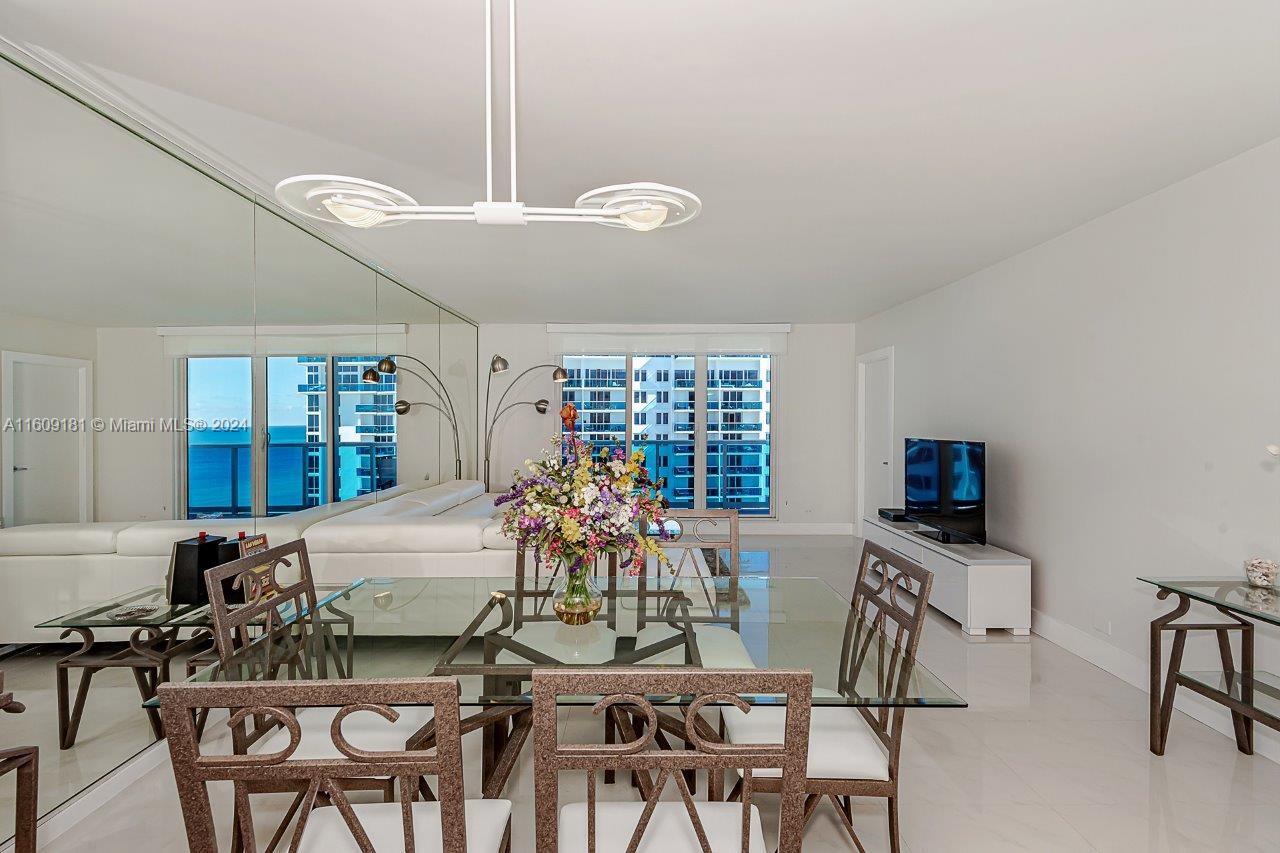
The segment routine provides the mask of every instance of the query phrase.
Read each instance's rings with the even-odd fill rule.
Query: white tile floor
[[[902,773],[902,819],[905,850],[920,851],[1275,851],[1280,846],[1280,766],[1264,758],[1240,756],[1231,740],[1183,715],[1176,713],[1166,757],[1156,758],[1147,751],[1146,694],[1038,637],[1016,639],[997,633],[984,641],[964,638],[953,623],[934,616],[926,632],[920,659],[971,702],[968,710],[916,710],[907,720]],[[142,841],[149,853],[186,850],[176,796],[168,772],[156,772],[48,846],[48,850],[136,853]],[[854,551],[852,539],[756,538],[747,547],[769,551],[769,570],[776,575],[820,575],[844,590],[849,584]],[[508,795],[514,800],[515,851],[533,849],[532,761],[527,751],[516,770]],[[869,801],[855,804],[855,822],[869,851],[888,850],[883,805]],[[823,808],[806,835],[806,851],[847,850],[833,813]],[[584,738],[599,737],[599,724],[583,709],[566,713],[566,730]],[[478,739],[467,737],[469,788],[478,780]],[[760,796],[768,839],[774,843],[776,814],[768,796]],[[564,777],[562,799],[583,798],[581,780]],[[601,786],[601,797],[633,797],[629,785]]]

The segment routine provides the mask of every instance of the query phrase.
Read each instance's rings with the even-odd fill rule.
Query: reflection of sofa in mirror
[[[34,624],[131,590],[164,583],[173,543],[202,531],[234,538],[240,530],[267,534],[273,543],[306,538],[317,583],[345,582],[360,577],[500,576],[514,573],[514,545],[502,533],[492,494],[486,494],[480,482],[462,479],[420,489],[405,485],[364,496],[284,515],[255,519],[247,518],[39,524],[0,530],[0,643],[57,641],[57,631],[33,629]]]

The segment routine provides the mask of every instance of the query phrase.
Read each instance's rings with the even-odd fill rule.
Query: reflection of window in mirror
[[[335,495],[342,500],[395,486],[397,482],[397,439],[394,407],[398,377],[393,374],[380,374],[378,383],[362,382],[361,375],[370,367],[376,367],[379,355],[363,356],[340,356],[335,359],[338,398],[336,408],[336,426],[338,438],[338,453]]]
[[[203,357],[186,359],[186,420],[191,427],[187,434],[187,485],[186,518],[248,517],[252,515],[252,398],[251,359],[247,357]]]

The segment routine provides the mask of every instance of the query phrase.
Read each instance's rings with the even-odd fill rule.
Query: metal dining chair
[[[816,691],[815,697],[859,696],[859,684],[881,696],[903,695],[908,688],[926,614],[933,574],[902,556],[868,541],[864,543],[845,631],[836,691]],[[817,706],[813,710],[806,768],[804,826],[825,798],[835,805],[844,828],[857,850],[864,850],[853,825],[850,797],[874,797],[887,799],[890,847],[896,853],[901,849],[898,808],[899,766],[905,707]],[[782,723],[776,709],[762,708],[747,716],[734,708],[724,708],[721,715],[728,742],[745,745],[774,738]],[[757,791],[782,790],[775,773],[758,775]],[[738,796],[742,783],[729,797]]]
[[[35,853],[37,846],[37,824],[39,749],[36,745],[0,749],[0,777],[15,771],[17,775],[17,784],[15,814],[14,853]],[[11,714],[24,713],[25,705],[4,689],[4,673],[0,669],[0,712]]]
[[[781,795],[780,850],[789,853],[800,850],[812,674],[802,670],[723,670],[603,668],[574,670],[542,669],[533,671],[536,843],[538,853],[589,851],[682,851],[766,853],[759,813],[751,801],[756,773],[776,772]],[[724,703],[751,714],[761,709],[747,705],[742,695],[786,697],[783,722],[776,741],[741,746],[723,744],[698,713],[702,707]],[[616,744],[566,743],[561,740],[558,712],[560,696],[601,696],[593,712],[613,717],[624,741]],[[683,771],[703,771],[716,775],[735,768],[744,773],[741,803],[695,800]],[[642,780],[643,802],[598,802],[596,776],[600,771],[633,770]],[[661,749],[656,734],[677,722],[654,707],[670,696],[694,696],[682,724],[691,750]],[[586,801],[560,806],[559,776],[568,771],[586,771]],[[669,784],[677,788],[680,800],[661,800]]]
[[[383,853],[394,850],[439,850],[448,853],[497,853],[510,850],[510,801],[464,799],[457,680],[449,678],[398,678],[363,680],[164,684],[158,690],[190,850],[194,853],[216,853],[218,846],[208,787],[209,782],[231,781],[236,808],[231,829],[236,845],[247,851],[257,851],[250,792],[264,787],[301,791],[301,804],[288,812],[273,835],[272,844],[289,833],[291,850],[301,853]],[[261,754],[205,754],[193,718],[205,709],[226,709],[232,727],[252,717],[270,717],[288,736],[279,748]],[[350,728],[363,717],[386,726],[399,718],[399,708],[428,704],[434,711],[436,737],[432,751],[369,750],[352,742]],[[323,756],[305,753],[302,713],[334,707],[328,734],[331,749]],[[399,794],[394,802],[354,803],[347,796],[356,780],[394,779]],[[420,778],[436,776],[438,800],[418,800]]]
[[[343,673],[334,638],[323,621],[304,539],[296,540],[206,571],[214,645],[224,680],[270,682],[283,672],[294,678],[325,680]],[[347,733],[360,748],[375,751],[400,750],[432,721],[432,707],[399,707],[391,724],[364,714],[349,723]],[[272,754],[286,747],[292,734],[273,717],[251,716],[240,719],[232,729],[234,752],[242,754]],[[341,755],[328,735],[337,710],[318,706],[296,715],[302,738],[297,757],[329,761]],[[394,779],[363,775],[344,782],[349,788],[378,790],[388,802],[394,797]],[[295,792],[290,814],[302,806],[304,793],[296,785],[281,787],[277,781],[266,779],[246,784],[251,793]],[[227,591],[242,591],[244,604],[227,602]],[[424,779],[422,786],[423,796],[434,796]],[[289,582],[281,579],[287,571],[297,578]],[[273,838],[267,849],[273,851],[280,837]]]

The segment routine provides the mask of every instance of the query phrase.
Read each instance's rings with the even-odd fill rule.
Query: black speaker
[[[902,522],[907,521],[905,510],[900,508],[880,508],[878,511],[879,517],[885,520],[893,522]]]
[[[239,558],[239,541],[220,536],[203,535],[174,543],[167,586],[169,602],[173,604],[207,605],[209,601],[204,575],[209,569]],[[233,588],[234,579],[223,580],[224,597],[227,603],[244,603],[244,590]]]

